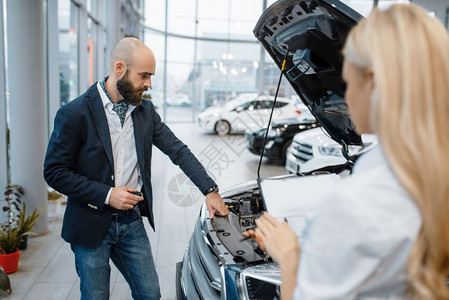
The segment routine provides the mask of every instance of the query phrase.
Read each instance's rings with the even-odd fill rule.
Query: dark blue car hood
[[[301,99],[322,126],[334,140],[343,145],[356,144],[361,144],[361,138],[355,131],[353,123],[349,115],[344,97],[345,85],[341,76],[343,58],[341,52],[346,37],[349,31],[362,17],[361,15],[339,1],[327,0],[310,0],[306,1],[290,0],[279,0],[267,9],[260,18],[254,30],[254,34],[268,52],[279,68],[281,68],[284,57],[286,58],[285,76]]]

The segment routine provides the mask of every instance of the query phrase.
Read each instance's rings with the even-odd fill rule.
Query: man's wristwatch
[[[207,190],[205,191],[204,195],[206,195],[213,192],[217,192],[218,194],[219,190],[219,189],[217,185],[215,185],[213,186]]]

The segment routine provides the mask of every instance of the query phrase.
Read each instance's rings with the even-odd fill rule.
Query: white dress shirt
[[[117,113],[113,109],[113,104],[104,92],[99,82],[96,84],[101,97],[109,128],[114,164],[114,174],[115,186],[126,186],[140,191],[142,186],[142,182],[138,165],[135,143],[133,123],[131,115],[136,106],[129,105],[124,122],[123,127],[122,127]],[[109,204],[109,200],[112,189],[111,188],[105,200],[105,204]]]
[[[417,206],[401,185],[389,166],[379,146],[359,158],[355,165],[353,174],[342,180],[334,192],[326,197],[323,207],[307,224],[303,238],[294,299],[402,299],[408,278],[406,270],[407,258],[421,227],[421,216]]]

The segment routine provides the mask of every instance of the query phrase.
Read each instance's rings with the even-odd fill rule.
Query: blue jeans
[[[75,262],[76,270],[80,279],[81,300],[98,300],[109,299],[110,279],[110,272],[109,257],[130,285],[133,299],[149,300],[160,299],[160,290],[158,277],[155,266],[148,237],[145,230],[140,214],[136,208],[132,214],[122,215],[114,215],[106,235],[101,245],[95,248],[86,248],[71,244],[71,248],[75,255]]]

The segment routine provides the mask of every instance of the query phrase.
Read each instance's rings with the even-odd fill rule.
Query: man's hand
[[[121,210],[128,210],[133,208],[135,204],[136,204],[144,199],[143,197],[131,194],[131,192],[136,192],[138,191],[133,189],[123,186],[119,187],[114,187],[111,192],[109,200],[109,205],[114,208]]]
[[[229,211],[224,202],[221,196],[217,192],[213,192],[206,195],[206,204],[210,214],[210,219],[214,219],[214,209],[219,216],[225,216],[229,214]]]

